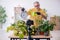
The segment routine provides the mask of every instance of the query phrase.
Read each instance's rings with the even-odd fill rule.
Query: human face
[[[36,8],[40,8],[40,4],[38,3],[34,3],[34,7]]]

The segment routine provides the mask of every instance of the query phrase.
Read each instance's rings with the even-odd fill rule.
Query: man
[[[28,11],[28,15],[30,15],[30,19],[34,21],[34,26],[37,28],[39,25],[39,20],[40,20],[44,19],[42,18],[47,19],[46,14],[46,12],[40,8],[40,5],[38,1],[34,2],[34,8],[33,8]]]

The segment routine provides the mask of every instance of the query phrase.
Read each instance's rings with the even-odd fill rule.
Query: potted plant
[[[56,23],[51,23],[50,21],[50,24],[48,20],[44,21],[43,20],[39,27],[40,33],[43,32],[43,36],[44,35],[48,36],[49,35],[49,31],[53,30],[53,28],[55,24]]]
[[[20,21],[18,21],[10,26],[8,27],[7,28],[7,32],[12,31],[13,31],[13,32],[15,36],[19,36],[19,38],[23,38],[25,34],[26,36],[27,34],[27,29],[26,25],[24,21],[18,20]]]
[[[31,35],[35,35],[36,34],[36,30],[35,26],[31,26]]]
[[[44,35],[44,30],[42,29],[44,29],[42,25],[44,21],[45,20],[40,20],[39,23],[40,25],[38,27],[39,33],[40,35]]]
[[[7,17],[5,13],[5,9],[1,6],[0,7],[0,28],[2,28],[2,24],[6,22],[6,17]]]

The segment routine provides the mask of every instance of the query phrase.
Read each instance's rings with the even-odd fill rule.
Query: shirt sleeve
[[[44,10],[42,10],[42,14],[46,17],[47,17],[46,11]]]
[[[31,15],[31,10],[32,12],[31,8],[28,12],[27,10],[28,15]]]

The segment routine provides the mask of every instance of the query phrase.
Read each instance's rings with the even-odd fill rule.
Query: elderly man
[[[33,8],[28,11],[28,15],[30,15],[30,19],[34,21],[34,26],[37,28],[39,25],[39,20],[40,20],[44,19],[42,18],[47,19],[46,14],[46,12],[40,8],[40,5],[38,1],[34,2],[34,8]]]

